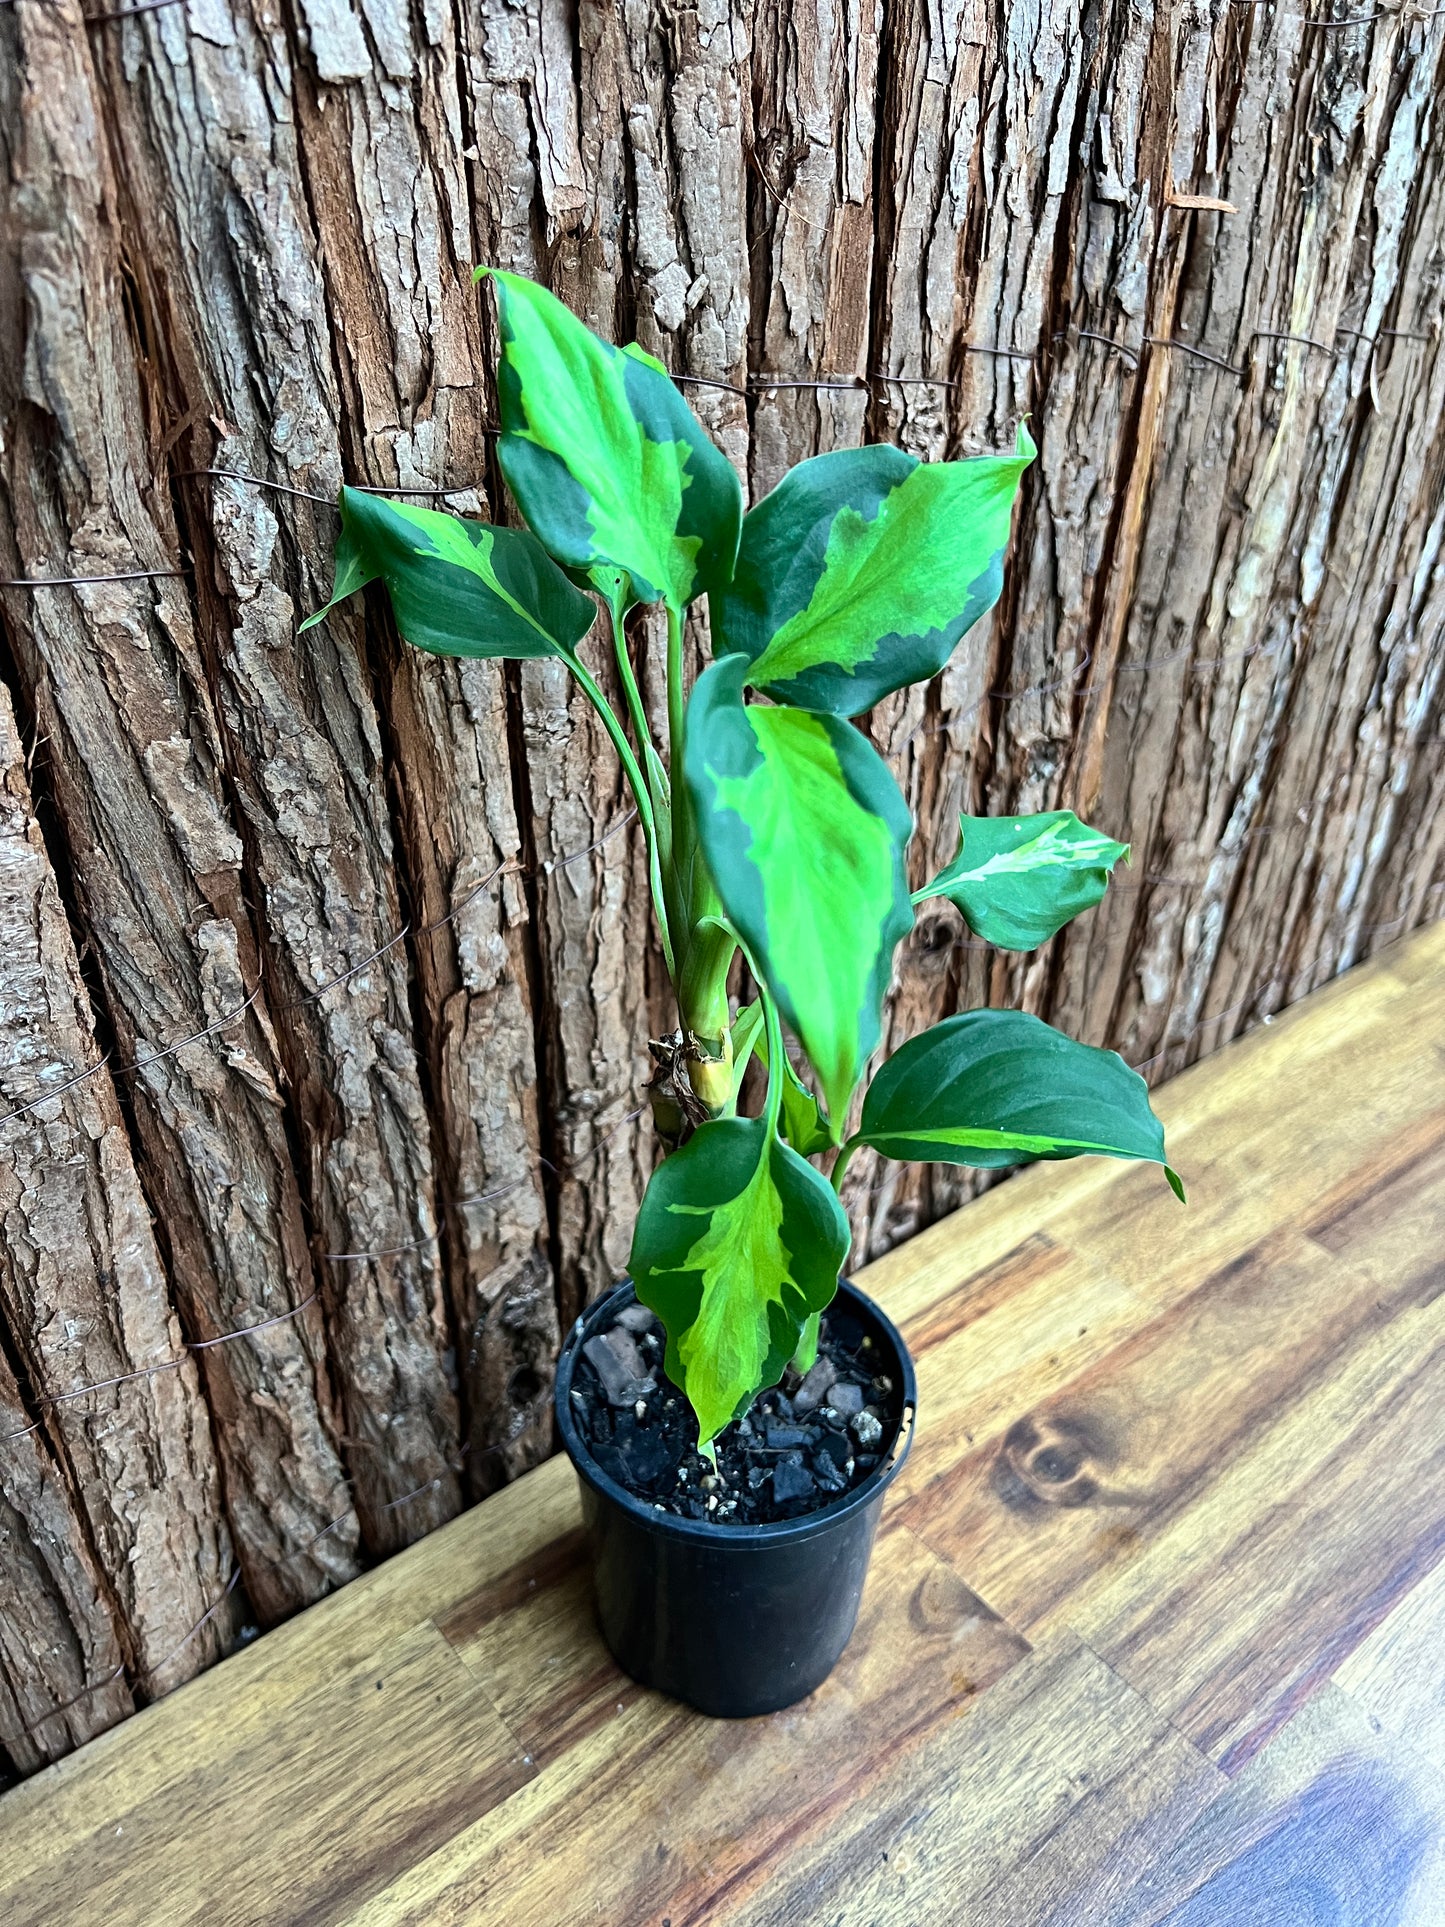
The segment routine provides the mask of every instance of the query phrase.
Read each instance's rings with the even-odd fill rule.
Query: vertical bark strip
[[[46,1420],[45,1432],[113,1593],[125,1639],[147,1691],[165,1691],[222,1651],[227,1625],[218,1615],[193,1639],[187,1636],[224,1592],[232,1563],[207,1412],[193,1358],[186,1356],[114,1089],[100,1061],[71,934],[33,809],[9,695],[0,684],[0,1112],[11,1113],[48,1087],[71,1086],[0,1125],[0,1312]]]
[[[125,1653],[105,1581],[87,1541],[85,1527],[24,1402],[7,1356],[0,1350],[0,1750],[22,1774],[54,1760],[134,1711],[135,1702],[124,1675]]]
[[[224,798],[218,739],[167,498],[153,483],[155,446],[126,320],[127,294],[117,247],[118,219],[84,24],[73,5],[23,0],[0,13],[5,196],[0,369],[6,431],[0,467],[0,546],[7,576],[103,575],[156,569],[158,579],[3,593],[6,625],[37,732],[120,1063],[151,1060],[131,1081],[141,1174],[163,1238],[188,1335],[203,1340],[297,1310],[315,1291],[284,1120],[284,1074],[258,989],[258,949],[241,879],[241,847]],[[312,1310],[256,1339],[221,1345],[200,1354],[225,1472],[229,1518],[254,1607],[269,1620],[355,1573],[355,1525],[343,1478],[319,1319]]]
[[[947,6],[939,0],[714,0],[672,10],[539,0],[195,0],[84,28],[73,0],[19,0],[0,10],[0,150],[5,198],[0,304],[0,559],[11,576],[186,569],[190,576],[0,595],[60,880],[93,961],[102,1031],[125,1063],[221,1025],[120,1086],[63,1112],[95,1200],[67,1287],[94,1295],[132,1154],[189,1341],[294,1312],[265,1333],[199,1352],[229,1526],[257,1610],[272,1618],[444,1517],[546,1451],[557,1330],[621,1271],[654,1151],[642,1100],[647,1038],[674,1021],[651,937],[642,848],[615,756],[560,664],[444,664],[400,648],[378,598],[295,635],[328,590],[338,481],[450,491],[452,506],[507,517],[488,438],[496,344],[478,260],[539,275],[594,327],[657,352],[691,396],[756,500],[795,460],[878,437],[933,459],[1006,446],[1025,413],[1042,452],[1022,495],[1003,600],[930,689],[895,696],[867,720],[919,820],[918,880],[952,856],[959,814],[1074,807],[1134,849],[1102,907],[1027,958],[995,953],[932,902],[897,960],[886,1046],[966,1005],[1015,1001],[1163,1076],[1445,907],[1445,324],[1445,17],[1227,5]],[[43,1677],[0,1655],[21,1726],[135,1644],[137,1606],[113,1567],[122,1543],[53,1413],[0,1474],[23,1624],[61,1626]],[[847,1188],[860,1258],[892,1243],[975,1189],[975,1175],[857,1158]],[[0,1356],[41,1384],[54,1231],[7,1289]],[[201,1533],[199,1435],[194,1393],[173,1411],[182,1515]],[[640,619],[644,698],[660,716],[660,637]],[[588,659],[610,686],[611,646],[599,625]],[[137,1400],[153,1426],[182,1380]],[[68,1745],[96,1709],[53,1728]]]
[[[431,1134],[418,1065],[381,735],[357,618],[346,613],[299,637],[298,620],[329,593],[335,512],[304,497],[208,477],[186,490],[209,672],[216,690],[227,774],[243,830],[244,865],[262,926],[274,1019],[297,1110],[331,1349],[345,1415],[350,1478],[367,1545],[379,1552],[405,1543],[451,1515],[459,1505],[457,1401],[440,1263]],[[135,264],[146,327],[158,350],[156,376],[183,467],[231,469],[333,497],[341,477],[335,364],[289,42],[269,8],[223,17],[164,10],[122,22],[107,43],[105,109],[129,210],[157,215]],[[316,49],[324,76],[340,81],[373,55],[358,46],[353,32]],[[386,155],[384,126],[357,136],[389,168],[376,193],[395,189],[411,160]],[[431,314],[409,342],[436,354]],[[409,272],[430,283],[439,264],[422,259]],[[396,89],[377,80],[383,107]]]

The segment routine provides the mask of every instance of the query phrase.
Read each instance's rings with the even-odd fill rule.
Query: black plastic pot
[[[554,1396],[560,1435],[579,1477],[583,1512],[593,1556],[598,1614],[605,1641],[619,1664],[631,1677],[715,1717],[748,1717],[781,1709],[808,1695],[828,1676],[852,1634],[884,1494],[908,1454],[917,1392],[912,1362],[895,1326],[871,1300],[845,1281],[834,1304],[852,1314],[871,1338],[880,1370],[893,1379],[898,1423],[881,1462],[861,1485],[820,1510],[794,1519],[756,1526],[721,1525],[664,1514],[620,1485],[595,1460],[575,1420],[570,1396],[576,1363],[586,1339],[608,1326],[635,1294],[626,1281],[577,1320],[560,1357]]]

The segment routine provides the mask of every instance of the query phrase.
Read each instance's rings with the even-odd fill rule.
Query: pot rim
[[[790,1520],[738,1525],[688,1519],[656,1508],[655,1504],[628,1491],[596,1462],[572,1414],[570,1395],[576,1362],[583,1342],[607,1312],[637,1300],[632,1280],[626,1278],[578,1316],[562,1348],[554,1383],[553,1403],[562,1444],[576,1471],[596,1493],[662,1535],[723,1550],[793,1543],[832,1529],[874,1500],[903,1466],[911,1449],[917,1404],[916,1376],[910,1353],[895,1324],[875,1301],[848,1280],[840,1277],[837,1297],[853,1298],[875,1319],[896,1351],[903,1391],[903,1411],[889,1454],[850,1494]]]

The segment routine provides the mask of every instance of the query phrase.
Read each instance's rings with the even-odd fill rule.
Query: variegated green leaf
[[[742,652],[749,660],[748,682],[782,702],[841,715],[859,714],[890,692],[939,672],[968,628],[999,598],[1003,557],[1020,477],[1037,450],[1021,424],[1015,454],[928,465],[892,447],[874,446],[830,453],[799,464],[746,517],[732,583],[712,598],[715,654]]]
[[[622,350],[598,338],[549,292],[530,280],[497,270],[489,271],[497,289],[503,349],[497,384],[502,421],[499,463],[527,522],[556,560],[579,572],[619,569],[631,580],[631,600],[667,602],[679,612],[692,599],[728,580],[734,562],[742,509],[741,488],[731,464],[709,439],[662,364],[634,344]]]
[[[941,895],[953,902],[977,936],[1002,948],[1025,951],[1038,947],[1074,916],[1098,903],[1104,896],[1113,866],[1129,849],[1082,823],[1070,810],[1025,816],[989,818],[961,817],[960,849],[954,860],[913,897],[916,903]]]
[[[776,1137],[767,1119],[730,1118],[704,1124],[654,1171],[637,1218],[629,1267],[639,1297],[661,1320],[667,1332],[666,1372],[685,1391],[697,1416],[704,1446],[763,1388],[777,1382],[798,1344],[806,1320],[833,1297],[849,1243],[849,1225],[830,1186],[817,1170]]]
[[[913,923],[902,863],[912,818],[892,776],[875,750],[854,727],[832,715],[742,703],[746,658],[734,655],[716,663],[699,679],[688,707],[684,770],[707,866],[731,923],[747,946],[752,962],[817,1071],[835,1132],[865,1062],[879,1040],[881,1008],[894,948]]]
[[[335,581],[331,602],[300,626],[306,629],[370,581],[381,579],[388,589],[398,628],[407,641],[428,652],[457,657],[539,658],[555,655],[570,659],[595,618],[595,604],[569,581],[531,534],[456,517],[345,487],[340,498],[342,529],[335,557]]]
[[[866,1092],[857,1140],[894,1159],[945,1162],[988,1168],[1094,1153],[1160,1163],[1175,1194],[1184,1198],[1179,1178],[1165,1163],[1163,1127],[1151,1111],[1146,1082],[1115,1053],[1081,1045],[1034,1016],[1022,1012],[985,1009],[951,1017],[904,1044],[882,1067]]]

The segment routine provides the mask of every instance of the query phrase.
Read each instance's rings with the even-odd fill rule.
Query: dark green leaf
[[[698,1419],[704,1446],[765,1386],[776,1383],[796,1349],[807,1317],[831,1301],[846,1257],[850,1230],[837,1198],[822,1175],[770,1132],[766,1120],[729,1118],[703,1124],[683,1148],[656,1168],[638,1214],[629,1267],[639,1296],[667,1328],[667,1375],[686,1392]]]
[[[735,655],[715,664],[699,679],[688,707],[684,767],[707,867],[731,922],[747,946],[754,964],[819,1075],[827,1111],[839,1125],[866,1059],[877,1044],[893,949],[913,922],[903,871],[903,851],[912,826],[907,806],[881,757],[855,728],[836,717],[788,708],[742,704],[746,659]]]
[[[782,702],[841,715],[859,714],[890,692],[939,672],[968,628],[997,600],[1002,585],[1002,560],[1020,477],[1037,450],[1021,424],[1014,455],[926,465],[899,450],[881,445],[830,453],[799,464],[746,517],[732,584],[712,598],[714,645],[718,657],[741,651],[750,661],[747,681]]]
[[[497,385],[503,430],[498,449],[502,469],[527,522],[557,560],[575,571],[622,570],[631,580],[631,600],[668,602],[680,612],[688,601],[728,580],[734,562],[742,510],[741,485],[728,459],[714,446],[660,362],[634,345],[620,350],[592,333],[544,288],[520,276],[491,270],[498,295],[503,350]]]
[[[913,896],[915,903],[941,895],[954,903],[977,936],[1002,948],[1024,951],[1036,949],[1072,918],[1102,900],[1113,866],[1129,849],[1085,825],[1069,810],[1025,816],[988,818],[961,817],[960,849],[952,863]]]
[[[571,658],[595,618],[595,604],[571,584],[533,536],[344,487],[341,496],[342,531],[337,548],[332,601],[301,625],[306,629],[367,583],[380,578],[388,589],[398,628],[407,641],[428,652],[457,657]]]
[[[947,1162],[989,1168],[1094,1153],[1161,1163],[1172,1189],[1183,1198],[1181,1182],[1165,1162],[1163,1128],[1150,1108],[1146,1083],[1115,1053],[1078,1044],[1032,1015],[1014,1011],[976,1010],[951,1018],[910,1040],[882,1067],[866,1093],[858,1139],[894,1159]]]

